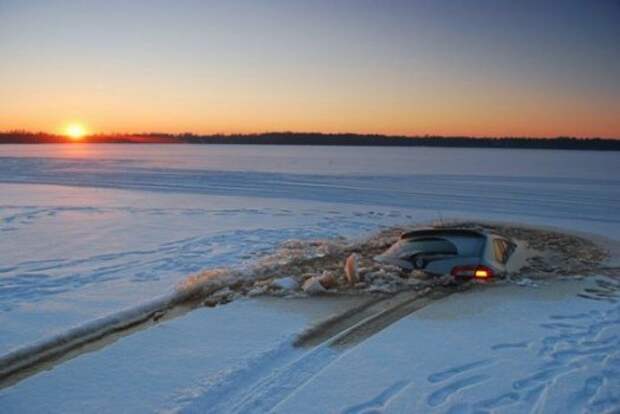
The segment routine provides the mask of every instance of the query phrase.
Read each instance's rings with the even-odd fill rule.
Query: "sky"
[[[201,133],[238,133],[276,131],[308,131],[374,133],[410,135],[539,136],[620,137],[620,0],[505,1],[495,0],[374,0],[260,0],[246,1],[138,0],[72,1],[38,0],[0,0],[0,130],[22,129],[60,133],[71,123],[80,123],[90,133],[188,132]]]

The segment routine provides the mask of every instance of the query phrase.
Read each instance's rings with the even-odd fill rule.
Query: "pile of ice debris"
[[[293,240],[283,243],[277,251],[244,270],[222,269],[209,270],[191,277],[182,284],[180,288],[202,286],[206,299],[203,304],[210,306],[226,303],[239,297],[265,295],[289,297],[302,297],[321,294],[344,295],[390,295],[404,290],[429,291],[438,286],[447,286],[455,283],[451,276],[434,277],[420,271],[407,272],[397,267],[375,262],[373,258],[383,252],[395,242],[403,232],[410,231],[411,227],[397,227],[385,230],[365,239],[351,242],[343,238],[328,240]],[[531,253],[518,273],[511,274],[509,278],[520,283],[553,275],[562,276],[573,274],[593,274],[608,255],[603,249],[588,240],[572,235],[518,226],[472,223],[457,223],[461,227],[492,230],[518,241]]]
[[[397,240],[404,229],[394,228],[379,233],[367,239],[351,242],[341,238],[329,240],[291,240],[282,244],[276,252],[261,259],[245,270],[219,269],[205,271],[189,278],[179,287],[180,289],[193,288],[197,285],[203,286],[207,298],[204,303],[209,306],[225,303],[242,296],[256,296],[263,295],[295,297],[323,294],[352,295],[367,294],[392,294],[406,289],[421,290],[435,285],[453,282],[451,278],[430,278],[423,274],[403,272],[398,267],[376,263],[372,258],[381,253]]]

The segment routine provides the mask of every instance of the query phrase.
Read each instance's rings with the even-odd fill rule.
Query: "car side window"
[[[508,244],[504,240],[498,239],[494,239],[494,247],[495,257],[498,262],[504,264],[506,263],[510,255],[510,249]]]

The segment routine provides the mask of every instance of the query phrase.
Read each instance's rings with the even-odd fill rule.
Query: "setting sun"
[[[83,138],[86,134],[86,130],[83,125],[75,123],[72,123],[67,126],[65,130],[66,135],[73,140],[79,140]]]

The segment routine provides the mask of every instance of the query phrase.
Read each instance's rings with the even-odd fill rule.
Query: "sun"
[[[75,140],[81,140],[87,133],[86,129],[85,128],[82,124],[76,123],[72,123],[67,125],[65,129],[65,133],[70,139]]]

